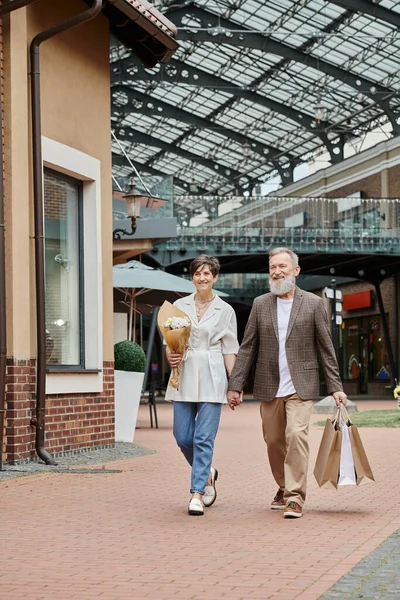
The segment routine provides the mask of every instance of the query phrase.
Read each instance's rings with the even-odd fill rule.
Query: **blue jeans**
[[[173,433],[179,447],[192,468],[191,475],[191,487],[190,492],[204,494],[204,490],[209,476],[212,461],[215,438],[218,430],[222,407],[222,403],[214,403],[202,402],[201,403],[173,401],[174,418]]]

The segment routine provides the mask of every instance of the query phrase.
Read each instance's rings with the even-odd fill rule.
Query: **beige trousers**
[[[277,397],[269,402],[260,402],[260,410],[262,422],[263,436],[267,446],[267,451],[271,469],[274,478],[280,489],[284,490],[284,498],[286,502],[294,501],[303,506],[306,495],[307,475],[309,454],[308,433],[313,404],[313,400],[303,400],[296,394],[283,397]]]

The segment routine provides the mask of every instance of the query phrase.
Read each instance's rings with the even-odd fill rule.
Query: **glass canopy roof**
[[[345,144],[362,139],[369,131],[382,127],[389,137],[400,134],[400,2],[395,0],[244,0],[159,0],[153,3],[178,27],[179,49],[169,63],[146,70],[126,48],[115,45],[111,51],[112,128],[130,159],[142,174],[174,176],[175,194],[235,194],[252,193],[253,189],[273,177],[279,176],[282,186],[292,182],[295,167],[326,152],[332,164],[343,161]],[[116,143],[113,147],[113,171],[115,177],[128,177],[133,170]]]

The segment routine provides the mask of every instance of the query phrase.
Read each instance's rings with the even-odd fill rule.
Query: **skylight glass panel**
[[[393,26],[361,12],[353,13],[324,0],[247,0],[239,0],[234,4],[227,0],[195,0],[195,5],[231,21],[234,29],[250,29],[266,39],[268,35],[279,44],[297,49],[304,54],[304,61],[292,61],[278,55],[229,43],[221,45],[212,40],[206,42],[184,41],[169,66],[146,71],[137,65],[124,48],[111,49],[112,82],[129,86],[176,108],[176,118],[166,118],[156,109],[154,115],[141,114],[139,110],[124,118],[127,107],[125,95],[119,92],[114,95],[112,126],[127,127],[160,139],[171,145],[171,152],[164,151],[128,140],[127,146],[139,153],[142,160],[150,160],[151,166],[169,173],[196,171],[206,188],[229,192],[236,184],[207,169],[202,164],[179,157],[173,151],[174,145],[194,154],[198,152],[251,177],[258,177],[262,172],[267,177],[276,170],[262,152],[251,151],[249,159],[243,161],[242,145],[217,129],[225,127],[247,136],[266,147],[270,146],[291,157],[315,156],[323,150],[323,141],[313,130],[316,104],[323,103],[332,131],[342,131],[348,127],[358,135],[374,126],[374,123],[387,121],[379,92],[366,97],[357,87],[345,82],[347,71],[370,81],[372,87],[378,83],[394,91],[400,89],[399,65],[396,59],[400,52],[400,34]],[[307,66],[308,56],[342,69],[344,77],[323,74],[323,69]],[[218,77],[198,86],[189,67]],[[175,59],[188,67],[187,78],[173,74]],[[380,5],[400,14],[400,4],[394,0],[381,0]],[[188,122],[188,113],[210,121],[197,128]],[[262,105],[263,99],[278,103],[277,111]],[[391,105],[394,109],[399,105],[400,99],[392,98]],[[285,115],[288,109],[294,110],[292,119]],[[300,116],[309,115],[303,127]],[[170,68],[172,76],[161,75]],[[253,101],[244,96],[251,93]]]

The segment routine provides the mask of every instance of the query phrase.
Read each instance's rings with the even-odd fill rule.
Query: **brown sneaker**
[[[270,508],[276,510],[281,510],[285,509],[286,505],[285,501],[284,500],[284,490],[279,489],[272,502]]]
[[[297,518],[302,517],[302,507],[297,503],[293,501],[289,502],[284,511],[284,518]]]

